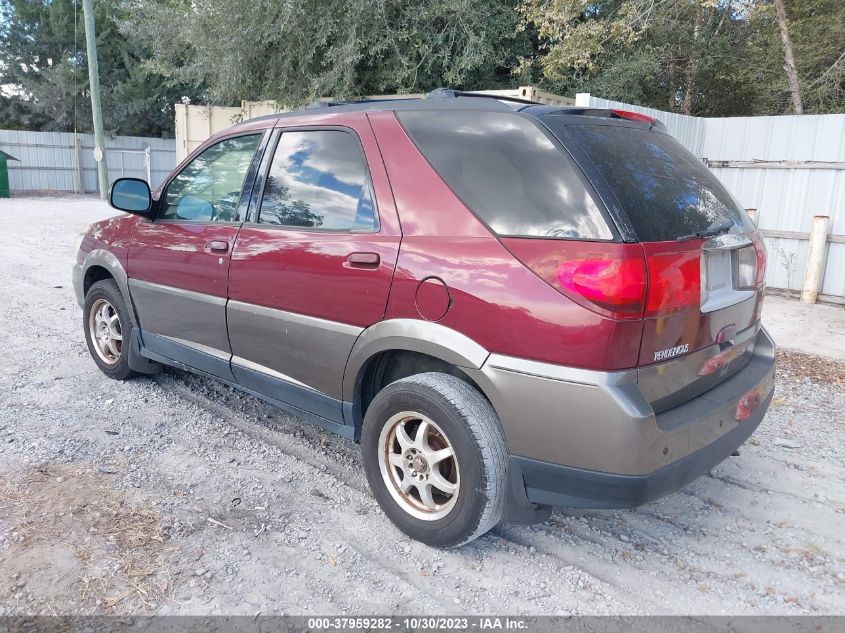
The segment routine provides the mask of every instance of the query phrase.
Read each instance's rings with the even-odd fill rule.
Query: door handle
[[[347,256],[343,267],[351,268],[368,269],[378,269],[380,262],[380,257],[378,253],[366,252],[355,252]]]
[[[227,241],[218,240],[214,240],[207,243],[206,248],[209,251],[213,253],[224,253],[228,252],[229,246]]]

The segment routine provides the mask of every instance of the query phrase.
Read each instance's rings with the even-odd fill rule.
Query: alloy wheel
[[[445,517],[452,509],[457,501],[460,490],[460,473],[454,449],[447,436],[435,422],[421,413],[405,411],[391,417],[382,429],[379,440],[380,456],[379,465],[383,480],[394,500],[409,514],[420,519],[433,521]]]
[[[93,346],[101,360],[109,365],[113,365],[119,362],[121,357],[123,344],[122,326],[116,309],[105,299],[97,299],[92,305],[89,311],[89,333]]]

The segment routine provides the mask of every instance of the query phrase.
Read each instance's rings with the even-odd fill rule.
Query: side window
[[[224,140],[209,147],[190,162],[168,185],[158,215],[159,219],[191,220],[205,222],[236,222],[241,220],[238,214],[238,204],[245,177],[262,134],[253,134]]]
[[[356,138],[350,133],[333,130],[283,132],[274,154],[264,191],[259,214],[259,223],[296,227],[307,227],[331,230],[375,230],[378,226],[372,191],[364,156]]]
[[[613,234],[584,181],[579,175],[580,169],[564,150],[560,149],[529,119],[515,113],[463,111],[403,111],[398,116],[403,126],[427,160],[467,207],[500,236],[611,240]]]

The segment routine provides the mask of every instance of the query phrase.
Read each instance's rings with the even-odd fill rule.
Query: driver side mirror
[[[109,202],[112,207],[121,211],[139,215],[145,215],[151,210],[152,204],[151,192],[149,186],[146,181],[134,178],[120,178],[113,183],[110,190]]]

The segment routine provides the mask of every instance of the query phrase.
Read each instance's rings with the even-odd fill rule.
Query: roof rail
[[[400,96],[392,98],[365,98],[346,100],[341,101],[323,100],[318,99],[313,101],[306,106],[304,110],[312,110],[345,105],[351,105],[371,103],[378,103],[396,101],[405,101],[419,99],[416,97],[404,97]]]
[[[484,98],[519,103],[529,105],[543,105],[535,101],[509,96],[474,92],[470,92],[444,88],[438,88],[433,90],[426,95],[426,99],[439,99],[448,98],[469,97]]]
[[[325,108],[343,104],[340,102],[324,101],[319,99],[311,102],[305,106],[304,110],[313,110]]]

